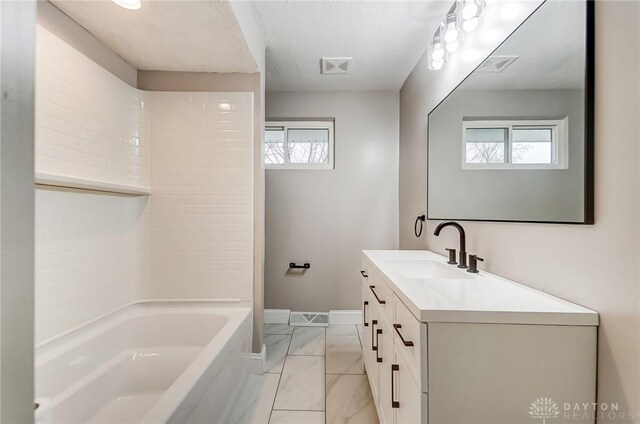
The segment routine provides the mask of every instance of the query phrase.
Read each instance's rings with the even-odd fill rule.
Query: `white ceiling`
[[[492,54],[499,56],[515,55],[520,57],[500,73],[487,73],[475,72],[462,84],[461,89],[474,90],[515,89],[584,89],[585,43],[585,6],[583,2],[571,1],[547,1]]]
[[[254,4],[266,38],[266,86],[268,91],[373,90],[399,90],[420,58],[439,22],[451,6],[453,1],[326,1],[255,1]],[[329,57],[353,57],[351,72],[346,75],[320,75],[320,58]]]
[[[142,0],[142,8],[136,11],[125,10],[110,1],[100,0],[50,0],[53,4],[94,35],[112,50],[138,69],[149,70],[199,71],[208,72],[242,72],[249,73],[258,72],[259,68],[251,52],[229,2],[214,0],[169,1],[157,0]]]

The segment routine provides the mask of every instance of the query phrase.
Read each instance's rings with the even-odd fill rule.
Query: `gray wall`
[[[464,90],[461,86],[429,115],[429,160],[428,167],[430,182],[428,193],[429,217],[440,218],[581,222],[584,218],[584,107],[582,90]],[[569,150],[569,169],[545,170],[480,170],[462,169],[462,132],[463,118],[502,118],[522,119],[543,118],[561,119],[568,116]]]
[[[33,366],[34,320],[34,76],[36,4],[32,1],[0,2],[0,128],[0,423],[24,423],[33,422],[34,370]]]
[[[266,183],[266,247],[265,270],[265,307],[290,309],[300,311],[327,311],[333,309],[359,309],[361,300],[360,277],[360,249],[398,249],[398,166],[399,96],[397,92],[309,92],[299,93],[269,92],[266,96],[266,117],[271,118],[335,118],[335,169],[322,171],[278,170],[267,170]],[[311,261],[312,267],[304,274],[286,274],[290,261]]]
[[[463,223],[468,232],[469,251],[487,258],[483,268],[596,310],[601,314],[601,326],[599,330],[598,401],[603,402],[619,402],[621,410],[640,411],[640,145],[640,31],[640,2],[603,1],[596,3],[596,69],[595,166],[596,184],[595,225],[589,226],[495,223]],[[426,209],[426,117],[431,110],[475,65],[449,67],[441,73],[427,72],[424,56],[401,89],[401,115],[400,158],[401,180],[400,194],[401,216],[409,218]],[[431,236],[436,222],[428,221],[425,236],[417,240],[406,222],[401,221],[401,249],[430,249],[441,253],[445,247],[458,245],[455,232],[445,232],[439,237]],[[444,77],[450,84],[438,84]]]

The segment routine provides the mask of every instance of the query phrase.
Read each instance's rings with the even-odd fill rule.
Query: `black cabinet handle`
[[[378,321],[376,320],[372,320],[371,323],[372,323],[371,334],[371,347],[372,351],[376,351],[377,349],[377,347],[374,339],[375,337],[375,326],[377,325]]]
[[[309,269],[310,267],[310,263],[305,263],[301,265],[299,265],[293,262],[292,262],[289,264],[289,268],[294,269]]]
[[[411,341],[409,341],[405,340],[399,330],[400,329],[402,328],[401,324],[393,324],[393,328],[394,328],[397,334],[400,338],[405,347],[413,347],[414,345],[415,344]]]
[[[375,289],[375,287],[374,285],[370,285],[369,287],[374,296],[380,305],[381,304],[386,304],[386,302],[385,300],[381,300],[376,293],[374,289]]]
[[[378,336],[382,334],[382,329],[377,329],[376,332],[376,360],[379,364],[380,363],[383,361],[382,357],[379,357],[379,351],[380,351],[379,347],[379,343]]]
[[[364,327],[369,326],[369,325],[367,321],[366,314],[366,309],[369,303],[368,301],[364,301],[363,304],[363,318],[364,324],[362,325],[366,326]]]
[[[365,274],[367,273],[363,270],[360,271],[360,272],[363,277],[368,278],[368,274]]]
[[[392,364],[391,367],[391,404],[392,408],[399,408],[400,406],[400,402],[394,399],[395,385],[394,372],[399,371],[399,365],[397,364]]]

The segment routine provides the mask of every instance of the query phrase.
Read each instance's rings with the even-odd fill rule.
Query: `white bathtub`
[[[130,305],[36,348],[36,398],[49,399],[52,423],[204,423],[217,423],[224,422],[249,374],[249,361],[252,323],[250,306],[242,303],[189,301],[179,302],[163,302],[153,301]]]

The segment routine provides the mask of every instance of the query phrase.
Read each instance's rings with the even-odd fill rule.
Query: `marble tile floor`
[[[285,324],[264,324],[264,334],[267,356],[263,375],[252,375],[230,421],[235,424],[377,424],[378,418],[366,375],[362,364],[360,330],[354,325],[332,325],[328,327],[291,327]]]

